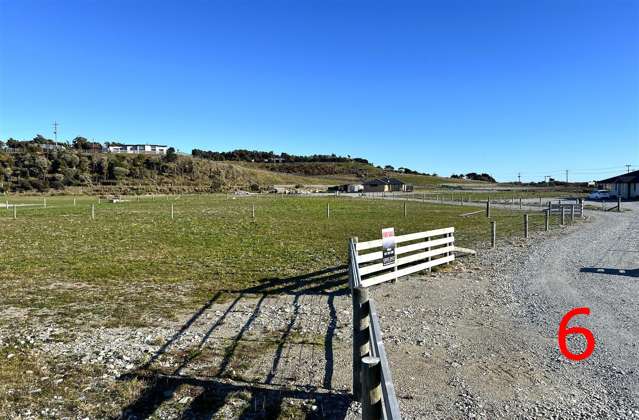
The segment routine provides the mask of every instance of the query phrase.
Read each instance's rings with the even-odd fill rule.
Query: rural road
[[[374,297],[380,308],[382,328],[402,412],[405,418],[639,418],[639,203],[628,203],[629,212],[615,213],[590,212],[589,220],[577,227],[566,228],[560,233],[528,241],[522,240],[491,250],[484,250],[475,258],[463,260],[453,272],[414,277],[375,289]],[[586,327],[593,332],[596,343],[594,352],[587,360],[572,362],[560,353],[557,338],[560,321],[567,312],[576,307],[588,307],[592,314],[574,317],[569,325]],[[577,335],[568,338],[568,348],[574,353],[582,353],[586,341]]]

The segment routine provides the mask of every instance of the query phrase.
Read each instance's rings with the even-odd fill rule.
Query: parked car
[[[616,198],[616,194],[606,190],[594,190],[588,195],[588,199],[593,200],[606,200]]]

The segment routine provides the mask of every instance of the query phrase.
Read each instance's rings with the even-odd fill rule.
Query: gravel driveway
[[[373,294],[383,317],[381,321],[402,412],[405,418],[639,418],[639,203],[629,203],[625,207],[634,211],[618,213],[592,212],[585,223],[542,238],[519,241],[490,250],[480,251],[477,257],[465,260],[451,272],[410,278],[376,288]],[[578,316],[569,324],[586,327],[593,332],[596,342],[594,354],[584,361],[571,362],[558,351],[557,332],[560,321],[567,312],[576,307],[590,307],[591,316]],[[575,353],[580,353],[586,345],[581,336],[571,336],[567,346]]]

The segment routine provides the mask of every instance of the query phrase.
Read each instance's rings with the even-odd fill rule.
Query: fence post
[[[95,204],[92,204],[91,207],[91,216],[92,220],[95,220]]]
[[[574,222],[574,217],[575,211],[574,204],[571,204],[570,222],[572,225]]]
[[[360,398],[361,384],[359,379],[360,365],[361,360],[359,356],[358,345],[359,321],[360,317],[359,312],[359,302],[357,301],[356,290],[354,287],[354,275],[353,264],[356,264],[354,257],[351,252],[351,244],[357,244],[357,237],[356,237],[349,240],[349,248],[348,252],[349,260],[349,269],[348,273],[349,277],[349,284],[351,288],[352,308],[352,390],[355,400],[359,402]]]
[[[540,195],[539,200],[539,206],[542,207],[542,198]]]
[[[522,209],[522,199],[520,196],[519,201],[519,209]]]
[[[46,208],[47,207],[46,198],[47,197],[43,198],[43,208]]]
[[[491,224],[491,248],[494,248],[496,244],[496,221],[492,221]]]
[[[463,195],[460,195],[460,205],[463,206]]]
[[[362,366],[362,358],[368,356],[370,352],[369,334],[368,301],[368,290],[364,288],[359,287],[353,289],[353,334],[353,393],[356,400],[361,401],[362,397],[362,380],[361,376]]]
[[[405,218],[407,215],[407,203],[408,202],[404,201],[403,209],[404,215]]]
[[[15,203],[13,205],[13,218],[16,219],[17,219],[17,207]]]
[[[545,223],[545,231],[548,232],[549,230],[549,216],[550,210],[546,210],[544,211]]]
[[[330,218],[330,203],[327,203],[327,218]]]
[[[74,197],[73,200],[73,205],[75,208],[76,204],[76,197]]]
[[[175,204],[171,203],[171,218],[173,221],[174,217],[174,205]]]
[[[529,237],[529,221],[528,214],[524,214],[524,237],[527,238]]]
[[[580,216],[583,220],[584,216],[584,200],[582,199],[580,199]]]
[[[489,218],[491,217],[490,208],[490,198],[489,196],[486,202],[486,217]]]
[[[565,207],[562,205],[560,205],[561,214],[560,223],[562,225],[566,224],[565,223]]]
[[[617,198],[617,212],[621,212],[621,198],[619,195]]]
[[[370,356],[362,358],[362,371],[364,391],[362,409],[362,419],[369,420],[376,420],[382,418],[382,401],[381,378],[381,366],[379,358]]]
[[[252,219],[255,220],[255,206],[253,203],[252,208]]]

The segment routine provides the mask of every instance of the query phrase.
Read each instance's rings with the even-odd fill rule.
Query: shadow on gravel
[[[626,269],[604,268],[587,267],[580,269],[580,272],[600,274],[615,275],[633,277],[639,277],[639,269]]]
[[[314,407],[307,410],[304,415],[309,419],[320,418],[343,419],[351,403],[351,397],[347,392],[332,390],[333,364],[333,341],[337,319],[334,298],[348,294],[347,277],[347,266],[343,265],[288,278],[270,278],[262,280],[259,285],[240,290],[220,290],[197,311],[190,318],[145,364],[117,379],[124,381],[139,380],[145,385],[137,399],[123,409],[119,418],[128,419],[143,419],[152,416],[162,404],[172,399],[179,388],[186,386],[198,388],[199,394],[181,408],[183,419],[200,418],[215,418],[226,404],[229,397],[239,397],[245,401],[237,418],[246,419],[277,418],[280,414],[285,415],[288,408],[282,401],[294,399],[313,402]],[[273,384],[278,374],[284,350],[290,344],[299,315],[299,304],[300,296],[326,296],[329,320],[323,339],[325,365],[321,385],[295,380],[279,375],[280,384]],[[243,338],[258,316],[264,300],[268,295],[293,295],[292,311],[285,329],[277,340],[270,370],[262,382],[240,380],[227,372],[240,346],[256,341]],[[182,373],[198,355],[214,332],[243,299],[247,300],[256,298],[256,302],[251,314],[225,348],[221,362],[215,366],[210,366],[215,375],[202,377]],[[168,368],[165,363],[161,368],[154,366],[160,357],[170,351],[172,347],[211,307],[229,295],[235,295],[224,311],[211,322],[197,346]]]

